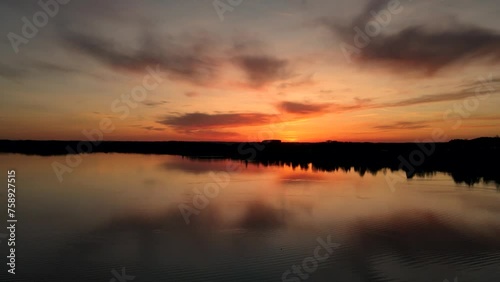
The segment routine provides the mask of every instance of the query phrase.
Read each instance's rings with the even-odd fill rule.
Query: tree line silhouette
[[[267,166],[276,165],[280,166],[288,165],[294,168],[318,170],[323,171],[347,171],[354,170],[362,176],[366,173],[375,174],[385,169],[393,171],[401,170],[405,171],[407,177],[431,175],[436,172],[442,172],[450,174],[455,182],[471,185],[481,182],[492,182],[500,186],[500,137],[483,137],[471,140],[456,140],[440,143],[362,143],[329,141],[317,143],[257,142],[240,143],[236,142],[191,142],[177,141],[155,142],[103,141],[97,146],[89,147],[92,151],[76,150],[83,141],[58,141],[0,140],[0,153],[15,153],[46,156],[80,153],[129,153],[178,155],[194,158],[223,158],[230,159]]]

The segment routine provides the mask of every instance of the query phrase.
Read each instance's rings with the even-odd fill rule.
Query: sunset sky
[[[238,1],[214,0],[150,1],[129,0],[121,1],[73,0],[61,5],[34,36],[13,48],[12,33],[23,37],[23,16],[33,23],[33,15],[43,10],[37,1],[6,0],[0,2],[0,30],[3,35],[0,46],[0,139],[85,140],[84,131],[100,130],[101,121],[111,122],[113,129],[103,133],[104,140],[202,140],[243,141],[269,139],[281,139],[285,141],[412,141],[432,139],[435,130],[443,131],[445,140],[500,135],[500,6],[497,0],[422,0],[418,1],[320,0],[244,0],[238,5]],[[139,99],[130,98],[132,92],[144,86],[145,80],[150,89]],[[378,12],[380,31],[372,20]],[[152,78],[151,71],[161,71]]]

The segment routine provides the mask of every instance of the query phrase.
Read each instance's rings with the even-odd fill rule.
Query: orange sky
[[[499,98],[500,24],[496,3],[491,1],[424,1],[418,2],[374,0],[338,1],[246,1],[225,11],[210,1],[92,1],[61,4],[59,11],[26,43],[13,43],[12,37],[6,36],[0,48],[2,59],[0,66],[0,139],[86,139],[90,131],[106,140],[210,140],[253,141],[272,138],[288,141],[410,141],[424,140],[444,141],[451,139],[498,135],[500,130]],[[2,33],[23,36],[23,16],[31,20],[34,13],[42,9],[35,0],[19,3],[1,3]],[[442,136],[436,140],[436,131]]]

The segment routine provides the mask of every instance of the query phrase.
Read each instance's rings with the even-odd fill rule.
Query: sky
[[[497,0],[400,0],[219,0],[147,1],[131,0],[111,1],[51,0],[31,1],[5,0],[0,2],[0,57],[0,139],[67,140],[142,140],[259,141],[265,139],[312,142],[329,140],[383,142],[446,141],[451,139],[498,135],[500,131],[500,8]]]

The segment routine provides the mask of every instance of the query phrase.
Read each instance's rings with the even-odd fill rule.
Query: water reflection
[[[27,281],[109,281],[111,268],[127,267],[127,273],[137,277],[136,281],[280,281],[283,272],[312,254],[318,237],[330,236],[342,246],[309,277],[307,281],[441,281],[458,276],[460,281],[494,281],[500,277],[500,196],[495,186],[483,183],[471,187],[457,183],[448,175],[436,172],[423,178],[417,177],[400,184],[394,192],[389,189],[385,176],[389,171],[361,175],[348,170],[324,171],[310,165],[298,169],[283,163],[276,165],[235,162],[228,160],[194,160],[173,156],[106,154],[87,155],[85,161],[59,184],[49,164],[63,158],[14,155],[0,155],[1,169],[17,168],[20,223],[18,233],[19,247],[19,279]],[[230,172],[230,183],[186,224],[178,206],[182,203],[190,205],[198,190],[211,181],[209,173],[214,170],[226,171],[228,166],[241,168]],[[0,279],[7,282],[9,277],[2,273]]]
[[[386,173],[387,171],[394,172],[399,172],[409,179],[416,177],[431,177],[440,172],[451,176],[456,183],[464,183],[470,186],[481,183],[490,184],[495,184],[500,190],[500,178],[494,167],[487,165],[487,171],[467,170],[459,167],[445,166],[432,168],[424,167],[415,167],[415,172],[411,173],[407,171],[400,170],[399,166],[392,166],[388,167],[380,164],[370,164],[370,162],[359,162],[355,164],[349,162],[344,164],[336,160],[303,162],[299,161],[269,160],[255,160],[251,162],[240,160],[232,160],[240,165],[245,164],[245,167],[252,165],[268,167],[272,166],[287,167],[291,167],[294,171],[297,170],[318,172],[344,172],[348,173],[352,171],[356,172],[362,177],[367,173],[376,176],[378,172]],[[194,161],[205,161],[220,163],[220,160],[211,160],[195,157],[185,157]],[[197,166],[194,164],[189,164],[185,171],[188,171]],[[222,165],[219,170],[227,170]]]

